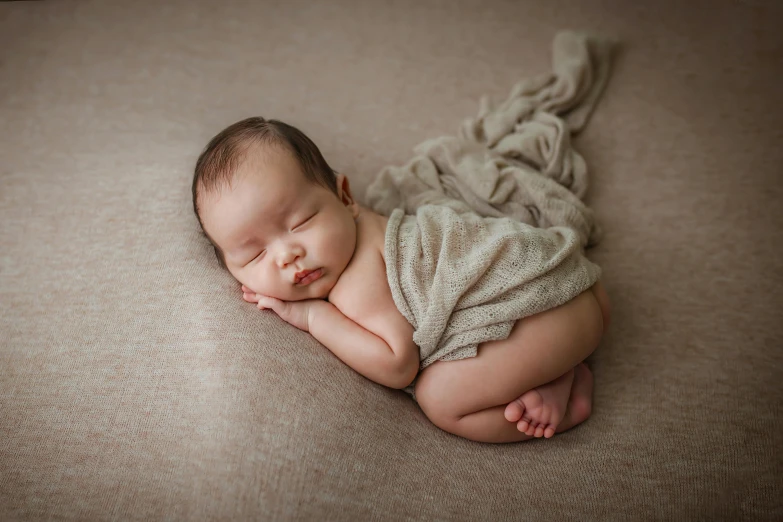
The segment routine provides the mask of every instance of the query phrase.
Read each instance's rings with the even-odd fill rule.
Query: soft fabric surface
[[[601,235],[592,211],[581,201],[588,189],[587,168],[584,159],[571,145],[571,134],[582,130],[609,77],[612,43],[605,38],[564,31],[555,36],[552,48],[552,72],[524,79],[515,84],[509,97],[495,108],[487,96],[482,97],[478,118],[465,119],[458,136],[444,136],[426,141],[415,148],[415,156],[402,167],[392,165],[383,169],[367,190],[366,201],[377,212],[388,216],[394,208],[401,208],[414,215],[420,206],[428,204],[448,205],[461,210],[466,205],[482,216],[509,217],[539,227],[567,226],[580,234],[582,245],[596,245]]]
[[[388,279],[395,305],[414,328],[413,338],[420,351],[422,370],[434,362],[475,357],[479,343],[507,338],[516,320],[559,306],[591,287],[600,275],[600,269],[583,256],[582,248],[597,243],[597,229],[592,212],[579,200],[587,191],[587,171],[584,159],[570,146],[570,133],[582,129],[607,80],[611,45],[607,40],[565,31],[555,37],[553,47],[553,72],[517,82],[507,100],[494,109],[484,96],[479,118],[466,120],[459,136],[436,138],[416,147],[417,156],[401,169],[393,166],[383,169],[368,189],[366,199],[376,212],[391,214],[386,231],[385,252]],[[553,228],[538,231],[529,225]]]
[[[250,519],[273,520],[783,520],[783,414],[781,293],[783,289],[782,125],[778,97],[783,69],[782,4],[772,1],[629,2],[616,0],[556,1],[245,2],[76,0],[0,2],[0,519],[159,520]],[[192,214],[189,189],[196,157],[209,138],[230,123],[251,115],[280,118],[308,132],[334,168],[349,174],[354,195],[362,195],[383,166],[405,164],[414,145],[454,131],[483,94],[502,101],[517,80],[551,70],[550,50],[554,35],[566,27],[610,36],[623,44],[597,109],[573,144],[590,167],[587,201],[605,235],[591,252],[613,303],[613,326],[590,361],[595,377],[594,411],[589,421],[553,439],[506,445],[478,444],[444,433],[430,423],[407,395],[373,384],[346,367],[307,335],[242,301],[239,287],[218,265]]]
[[[413,215],[404,215],[403,209],[396,209],[388,220],[384,246],[388,282],[396,307],[414,328],[413,340],[419,348],[422,370],[437,360],[447,361],[475,357],[479,343],[508,338],[515,321],[564,304],[590,288],[600,277],[601,269],[584,256],[579,234],[574,229],[563,227],[537,228],[510,218],[483,217],[468,209],[459,212],[453,208],[440,205],[424,205]]]

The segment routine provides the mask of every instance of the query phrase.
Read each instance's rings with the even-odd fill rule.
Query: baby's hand
[[[256,304],[258,303],[258,294],[249,288],[242,284],[243,299],[248,302]]]
[[[243,299],[249,302],[255,303],[260,310],[271,309],[281,318],[290,324],[309,333],[308,317],[312,303],[318,300],[290,301],[284,301],[274,298],[254,293],[246,287],[242,285],[243,295]]]

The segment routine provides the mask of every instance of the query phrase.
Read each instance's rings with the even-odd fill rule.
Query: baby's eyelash
[[[248,261],[245,266],[247,266],[260,258],[266,251],[266,249],[264,249],[257,255]]]
[[[292,230],[294,230],[300,227],[309,221],[317,215],[317,213],[315,213],[294,227],[293,228]]]

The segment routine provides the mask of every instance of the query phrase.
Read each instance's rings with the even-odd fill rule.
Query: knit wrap
[[[600,277],[601,269],[584,256],[578,233],[568,227],[537,228],[510,218],[487,218],[468,210],[461,212],[448,206],[426,205],[419,208],[415,215],[405,215],[401,209],[394,210],[387,224],[384,246],[387,278],[396,307],[414,328],[413,340],[420,350],[421,369],[438,360],[454,360],[476,356],[478,343],[507,338],[517,320],[564,304],[592,286]]]

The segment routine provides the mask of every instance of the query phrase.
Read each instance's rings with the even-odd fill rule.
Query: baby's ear
[[[354,199],[351,194],[349,180],[344,174],[337,174],[337,195],[343,204],[351,210],[355,217],[358,215],[359,209],[358,203]]]

